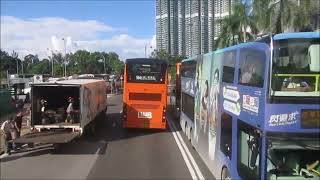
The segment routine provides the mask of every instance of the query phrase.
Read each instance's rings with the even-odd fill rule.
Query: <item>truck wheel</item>
[[[95,122],[90,122],[89,124],[85,126],[84,131],[84,136],[87,137],[91,137],[95,135]]]
[[[34,143],[29,143],[27,144],[28,148],[34,148]]]
[[[57,150],[60,146],[60,144],[56,143],[54,143],[53,146],[54,150]]]
[[[227,168],[225,166],[222,170],[221,175],[221,180],[231,180],[231,178]]]
[[[187,124],[186,122],[185,125],[185,131],[184,131],[186,136],[188,137]]]
[[[96,134],[96,122],[93,121],[90,126],[90,132],[92,136],[95,136]]]

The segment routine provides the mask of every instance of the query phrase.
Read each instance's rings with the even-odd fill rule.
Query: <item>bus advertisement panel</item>
[[[165,114],[167,103],[167,93],[168,71],[168,65],[165,60],[149,59],[127,59],[125,64],[124,77],[123,104],[123,128],[147,128],[166,129],[166,124]]]
[[[194,102],[189,104],[187,102],[181,104],[181,109],[194,105],[194,116],[190,118],[185,112],[181,111],[180,122],[183,130],[199,154],[215,177],[219,179],[266,179],[270,180],[277,179],[320,179],[320,105],[320,32],[306,32],[304,33],[288,33],[269,36],[256,42],[248,42],[192,58],[196,63],[196,75],[191,78],[195,84]],[[190,62],[190,59],[182,61],[181,69],[185,68],[186,62]],[[182,95],[187,93],[186,89],[182,89]]]
[[[195,102],[196,88],[196,84],[195,79],[197,70],[197,61],[196,57],[192,57],[188,59],[181,63],[181,102],[180,121],[180,125],[184,132],[186,132],[187,136],[190,141],[192,132],[190,134],[194,128],[189,124],[193,124],[194,120]]]

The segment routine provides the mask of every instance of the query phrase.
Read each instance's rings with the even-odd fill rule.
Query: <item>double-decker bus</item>
[[[285,33],[265,37],[255,42],[244,43],[199,56],[192,57],[183,61],[181,67],[181,110],[180,123],[183,130],[214,176],[219,179],[265,179],[269,180],[298,179],[320,179],[320,61],[320,32],[302,32],[300,33]]]
[[[168,71],[168,64],[164,60],[141,58],[135,59],[127,59],[125,64],[124,73],[123,106],[123,128],[141,128],[166,129],[166,122],[165,115],[167,103],[167,93]]]

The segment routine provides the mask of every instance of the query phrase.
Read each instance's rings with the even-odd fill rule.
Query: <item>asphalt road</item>
[[[213,177],[196,152],[187,141],[184,135],[180,134],[180,129],[177,121],[171,119],[172,126],[176,126],[176,130],[168,127],[167,130],[128,130],[122,129],[121,124],[120,112],[122,107],[120,94],[108,98],[108,104],[107,119],[98,122],[97,134],[93,137],[82,137],[70,143],[61,146],[55,149],[50,145],[44,145],[38,146],[33,149],[24,150],[1,159],[1,179],[101,179],[201,179],[200,172],[202,176],[207,179],[213,179]],[[186,143],[178,142],[178,133]],[[184,151],[182,145],[186,148]]]

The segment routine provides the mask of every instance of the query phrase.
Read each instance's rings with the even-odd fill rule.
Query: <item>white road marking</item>
[[[199,179],[203,180],[205,179],[202,173],[199,168],[199,167],[195,161],[189,150],[181,136],[180,132],[178,132],[176,127],[170,120],[166,121],[169,123],[170,129],[172,125],[173,129],[173,131],[177,133],[178,138],[180,141],[188,156],[188,157],[190,160],[193,166],[194,167],[198,177],[199,177]]]
[[[198,179],[193,168],[192,169],[192,165],[191,165],[189,160],[177,136],[175,131],[173,129],[170,123],[169,122],[169,126],[172,131],[173,131],[172,133],[176,142],[181,153],[185,162],[190,173],[193,180],[198,180]]]

